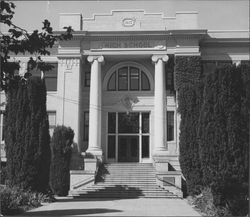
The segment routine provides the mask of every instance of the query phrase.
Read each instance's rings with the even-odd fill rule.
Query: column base
[[[103,160],[103,154],[102,150],[98,149],[88,149],[83,155],[84,157],[92,159],[90,158],[94,158],[98,160],[98,162],[102,162]]]
[[[156,150],[153,155],[154,165],[157,172],[159,172],[168,171],[169,165],[169,159],[168,161],[169,152],[165,150],[165,151]]]

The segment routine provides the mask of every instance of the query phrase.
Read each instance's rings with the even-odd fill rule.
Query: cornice
[[[206,38],[202,40],[201,39],[200,46],[203,47],[218,47],[216,46],[225,47],[244,46],[249,46],[250,40],[250,38],[217,38]]]

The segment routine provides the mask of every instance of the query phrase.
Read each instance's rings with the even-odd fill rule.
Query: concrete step
[[[114,163],[110,164],[105,164],[99,171],[97,180],[102,180],[93,185],[83,189],[76,190],[70,191],[70,194],[75,197],[88,198],[136,198],[140,197],[159,198],[176,198],[177,196],[170,192],[159,187],[156,183],[156,179],[155,170],[152,164],[126,163]]]

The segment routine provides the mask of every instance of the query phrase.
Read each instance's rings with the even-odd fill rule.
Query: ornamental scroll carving
[[[60,62],[61,66],[62,66],[67,70],[72,70],[73,67],[78,67],[80,63],[80,59],[72,58],[69,58],[65,59],[61,59]]]

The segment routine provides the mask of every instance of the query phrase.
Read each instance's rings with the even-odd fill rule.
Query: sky
[[[249,0],[143,0],[129,0],[125,1],[121,0],[110,0],[112,1],[100,0],[62,1],[57,0],[51,1],[13,1],[16,5],[14,20],[14,23],[30,31],[36,29],[40,29],[42,26],[42,21],[47,18],[51,23],[54,30],[58,30],[59,26],[59,13],[81,13],[85,17],[92,17],[94,13],[109,13],[113,10],[118,9],[143,9],[148,13],[162,13],[168,17],[174,17],[176,11],[198,11],[199,26],[201,29],[216,30],[249,30]],[[1,31],[3,31],[7,28],[1,27]]]

